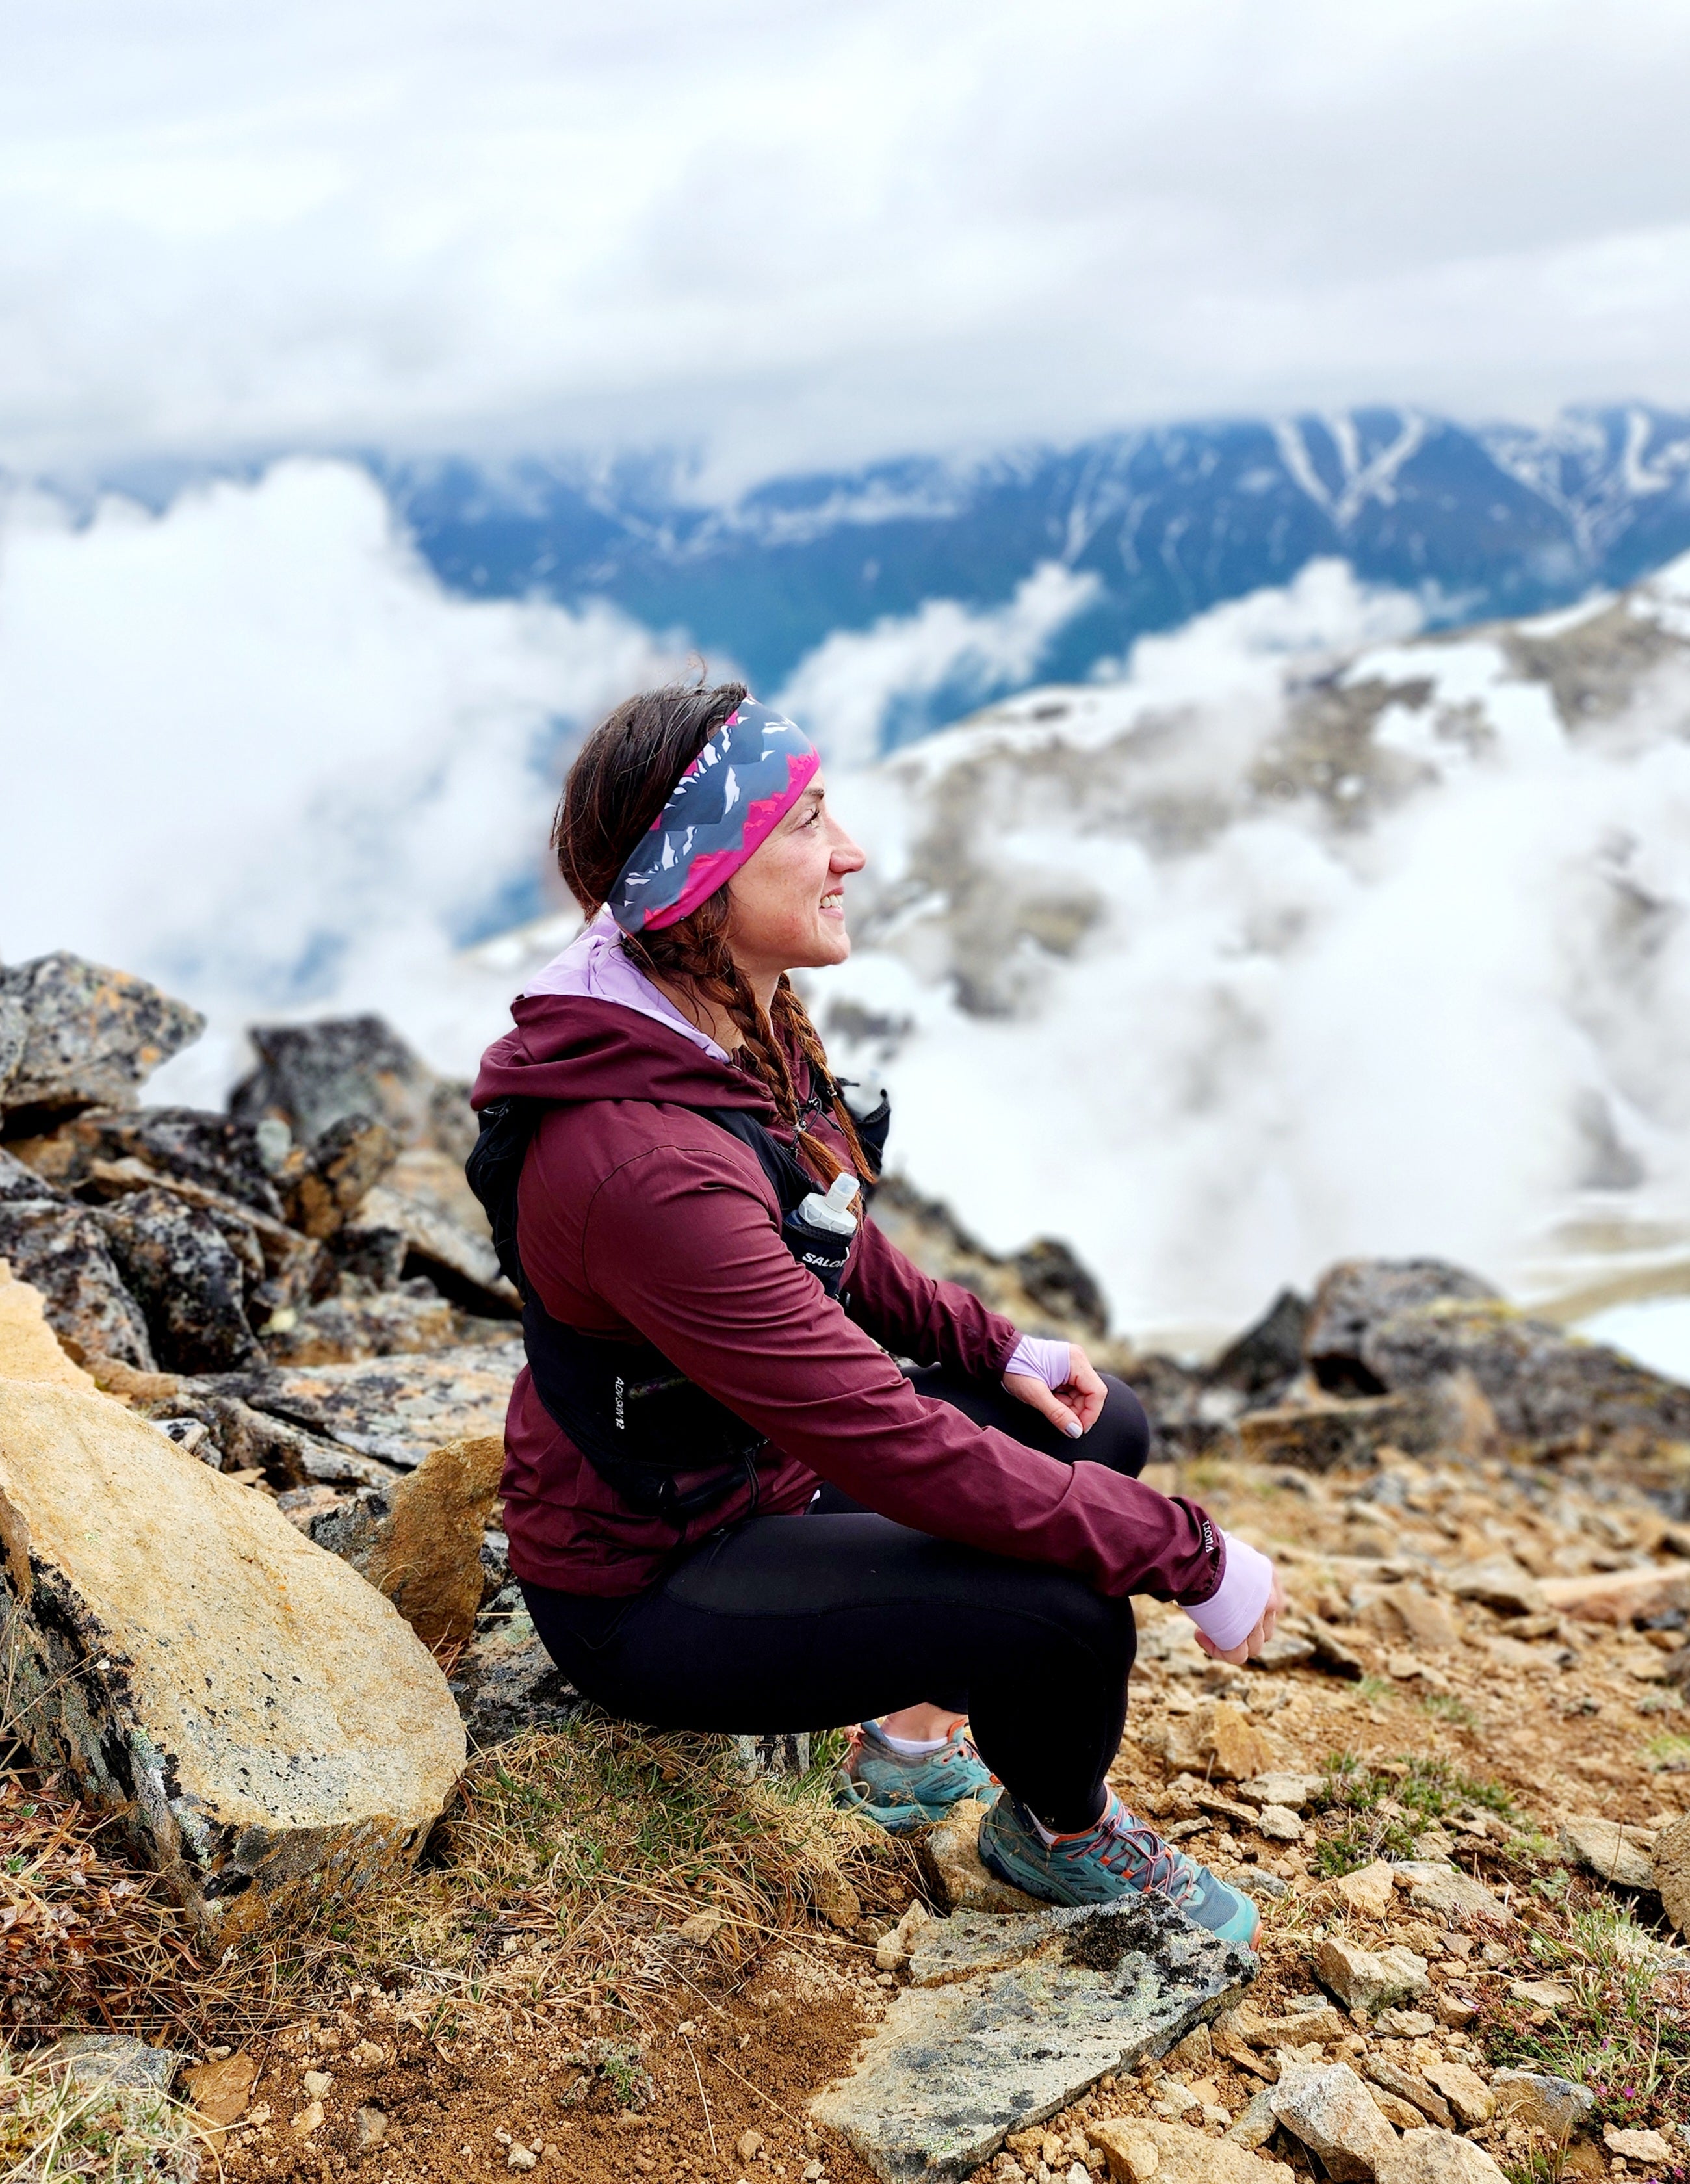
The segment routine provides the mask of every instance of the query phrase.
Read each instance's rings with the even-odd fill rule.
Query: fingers
[[[1079,1438],[1085,1429],[1079,1418],[1058,1396],[1035,1376],[1023,1374],[1005,1374],[1002,1383],[1007,1390],[1041,1414],[1068,1438]]]

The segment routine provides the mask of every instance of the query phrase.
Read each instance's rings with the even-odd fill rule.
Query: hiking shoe
[[[1091,1830],[1046,1845],[1026,1808],[1005,1793],[981,1821],[978,1846],[980,1860],[997,1878],[1041,1900],[1069,1906],[1113,1902],[1130,1894],[1152,1892],[1165,1895],[1192,1922],[1230,1942],[1250,1947],[1259,1927],[1259,1912],[1248,1897],[1224,1885],[1206,1868],[1196,1864],[1129,1812],[1112,1792],[1106,1813]]]
[[[872,1722],[852,1732],[852,1743],[836,1777],[835,1802],[867,1816],[895,1835],[940,1821],[960,1800],[973,1797],[989,1803],[998,1796],[999,1784],[980,1758],[962,1724],[954,1729],[940,1751],[912,1758],[896,1753]]]

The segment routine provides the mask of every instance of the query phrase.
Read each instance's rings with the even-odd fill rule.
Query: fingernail
[[[1082,1429],[1079,1422],[1071,1420],[1066,1424],[1063,1429],[1069,1438],[1078,1438],[1081,1436]]]

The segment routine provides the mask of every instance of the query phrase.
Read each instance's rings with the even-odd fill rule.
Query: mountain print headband
[[[661,812],[626,863],[606,902],[616,925],[630,934],[667,927],[690,914],[745,863],[798,800],[820,766],[820,753],[791,719],[748,699],[713,733],[680,777]]]

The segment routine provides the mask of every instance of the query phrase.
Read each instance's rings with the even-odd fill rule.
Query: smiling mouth
[[[836,891],[823,895],[820,900],[819,907],[824,911],[831,909],[843,911],[843,892]]]

